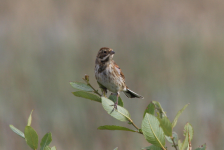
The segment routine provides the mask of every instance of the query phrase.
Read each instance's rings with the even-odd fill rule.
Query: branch
[[[101,97],[102,95],[98,92],[99,91],[94,88],[93,87],[89,82],[89,77],[90,76],[86,75],[85,76],[83,79],[87,84],[89,86],[93,89],[94,93],[95,93]]]
[[[176,143],[175,145],[174,137],[171,137],[172,141],[173,141],[173,145],[176,150],[178,150]]]
[[[141,131],[140,130],[134,123],[133,121],[131,122],[130,123],[138,130],[137,133],[142,134],[144,133]]]
[[[128,119],[130,124],[131,124],[137,129],[137,133],[142,134],[144,133],[134,124],[134,123],[128,116],[127,119]]]

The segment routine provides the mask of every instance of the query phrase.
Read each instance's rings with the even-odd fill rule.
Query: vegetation
[[[167,150],[165,143],[166,140],[171,143],[175,150],[192,150],[191,141],[193,137],[193,128],[190,123],[187,123],[184,128],[184,133],[185,139],[182,141],[179,139],[177,133],[172,130],[176,125],[179,117],[188,105],[187,103],[176,115],[172,123],[168,118],[165,112],[158,101],[153,101],[148,105],[143,114],[143,118],[141,128],[136,126],[134,122],[131,118],[128,110],[124,108],[124,104],[121,98],[119,96],[118,109],[110,113],[113,109],[113,105],[116,100],[116,95],[110,95],[109,98],[101,97],[101,94],[94,88],[92,86],[89,82],[89,76],[85,75],[83,79],[86,83],[76,82],[70,82],[72,87],[78,90],[78,91],[72,93],[76,96],[92,100],[97,102],[101,102],[103,107],[108,114],[120,121],[126,122],[134,127],[136,129],[130,129],[125,127],[113,125],[106,125],[98,127],[99,130],[120,130],[134,132],[141,134],[143,134],[145,138],[148,142],[152,144],[151,146],[143,148],[149,150]],[[207,149],[205,144],[200,147],[195,150],[203,150]]]
[[[12,130],[13,131],[21,137],[24,138],[28,146],[29,145],[33,150],[37,150],[38,146],[38,135],[35,130],[31,127],[32,118],[32,114],[33,110],[32,110],[28,119],[28,122],[26,127],[25,128],[24,133],[12,125],[9,125]],[[49,132],[45,134],[42,139],[40,143],[40,150],[56,150],[56,147],[55,146],[51,147],[49,147],[50,142],[51,144],[52,138],[52,134]]]
[[[78,90],[78,91],[72,93],[76,96],[102,103],[103,107],[108,114],[120,121],[125,122],[133,126],[134,129],[132,129],[120,126],[112,125],[106,125],[98,127],[99,130],[120,130],[133,132],[144,135],[145,139],[152,145],[141,149],[152,150],[167,150],[166,141],[172,144],[173,148],[176,150],[192,150],[191,142],[194,134],[193,128],[189,122],[184,127],[184,135],[185,137],[183,141],[179,140],[177,133],[172,130],[176,125],[179,117],[188,105],[187,103],[176,115],[176,116],[172,122],[169,120],[165,112],[159,102],[155,101],[150,102],[143,114],[143,118],[141,128],[136,126],[129,113],[127,109],[123,108],[124,104],[121,98],[119,96],[118,109],[112,112],[114,107],[113,105],[116,100],[116,95],[110,95],[109,98],[103,97],[89,82],[89,76],[85,75],[83,79],[86,83],[78,82],[70,82],[72,87]],[[37,150],[38,146],[38,136],[35,130],[31,127],[32,117],[32,110],[28,119],[27,125],[25,128],[24,133],[16,128],[12,125],[9,126],[15,133],[24,138],[26,142],[33,150]],[[40,150],[56,150],[56,147],[48,147],[52,140],[52,136],[50,132],[45,134],[41,141],[40,146]],[[203,150],[207,149],[205,144],[195,149],[196,150]],[[119,148],[115,148],[115,150]]]

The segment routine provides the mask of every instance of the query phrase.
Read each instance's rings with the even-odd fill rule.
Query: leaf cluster
[[[183,107],[176,115],[172,123],[168,118],[160,103],[156,101],[150,102],[143,113],[143,117],[141,125],[141,128],[137,127],[133,120],[131,118],[130,114],[127,109],[124,108],[124,104],[121,98],[119,96],[117,109],[114,110],[114,104],[116,100],[116,95],[110,95],[108,99],[104,90],[105,89],[101,89],[102,93],[101,95],[95,88],[91,87],[93,86],[89,83],[89,76],[85,75],[83,79],[86,83],[78,82],[70,82],[70,85],[78,91],[72,92],[75,96],[80,97],[101,103],[105,111],[111,116],[120,121],[125,122],[133,126],[134,129],[124,127],[115,125],[106,125],[98,127],[99,130],[118,130],[134,132],[144,135],[145,139],[152,145],[141,149],[152,150],[167,150],[166,145],[166,141],[172,144],[173,148],[176,150],[192,150],[191,141],[194,133],[193,128],[189,122],[184,127],[184,135],[185,137],[183,141],[179,140],[177,133],[172,130],[176,125],[179,117],[188,105],[188,104]],[[28,119],[27,125],[25,128],[24,133],[12,125],[9,125],[12,131],[21,137],[25,139],[26,143],[34,150],[37,150],[38,146],[38,136],[35,130],[31,127],[32,119],[32,110]],[[52,140],[52,136],[50,132],[47,132],[43,137],[40,143],[40,150],[56,150],[56,146],[52,147],[49,146]],[[206,150],[206,144],[205,144],[195,149],[196,150]],[[101,87],[100,83],[99,85],[100,89]],[[117,150],[118,148],[113,149]]]
[[[70,82],[72,87],[78,90],[78,91],[72,93],[76,96],[102,103],[102,106],[107,113],[111,116],[120,121],[126,122],[134,127],[136,129],[132,129],[120,126],[112,125],[106,125],[98,127],[99,130],[120,130],[134,132],[141,134],[143,134],[145,138],[148,142],[152,144],[151,146],[143,148],[149,150],[167,150],[166,145],[166,141],[172,144],[173,147],[177,150],[192,150],[191,141],[193,137],[193,128],[190,123],[187,123],[184,128],[184,134],[185,138],[182,143],[182,141],[178,139],[178,134],[172,130],[176,125],[179,117],[188,105],[187,103],[176,115],[173,121],[170,121],[167,116],[160,103],[156,101],[150,102],[143,114],[143,118],[141,128],[137,127],[131,118],[130,114],[127,109],[125,109],[122,99],[119,96],[119,103],[117,108],[115,111],[111,111],[115,108],[113,106],[117,96],[110,95],[108,99],[104,93],[100,94],[95,88],[93,88],[89,82],[89,76],[85,75],[83,79],[86,83],[78,82]],[[206,145],[204,145],[194,150],[201,150],[206,149]],[[101,85],[98,86],[101,88]]]
[[[34,150],[37,150],[38,148],[38,136],[35,130],[31,127],[32,119],[32,115],[33,109],[30,114],[28,119],[27,126],[25,128],[24,133],[12,125],[9,125],[9,126],[13,132],[14,132],[21,137],[24,138],[28,146]],[[49,132],[45,134],[40,143],[40,150],[56,150],[56,146],[50,147],[49,146],[52,140],[52,134]]]

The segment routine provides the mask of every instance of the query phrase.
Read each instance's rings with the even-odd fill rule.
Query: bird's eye
[[[106,53],[106,51],[103,52]]]

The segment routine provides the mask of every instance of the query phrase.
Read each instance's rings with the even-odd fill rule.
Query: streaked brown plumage
[[[111,48],[106,47],[102,47],[98,52],[95,63],[95,76],[98,83],[100,83],[102,89],[106,92],[108,88],[108,90],[117,95],[117,101],[114,105],[114,108],[117,109],[118,98],[120,94],[121,90],[125,95],[130,98],[142,98],[143,100],[143,97],[132,91],[126,86],[125,81],[125,77],[121,70],[119,66],[114,62],[113,57],[115,53]]]

